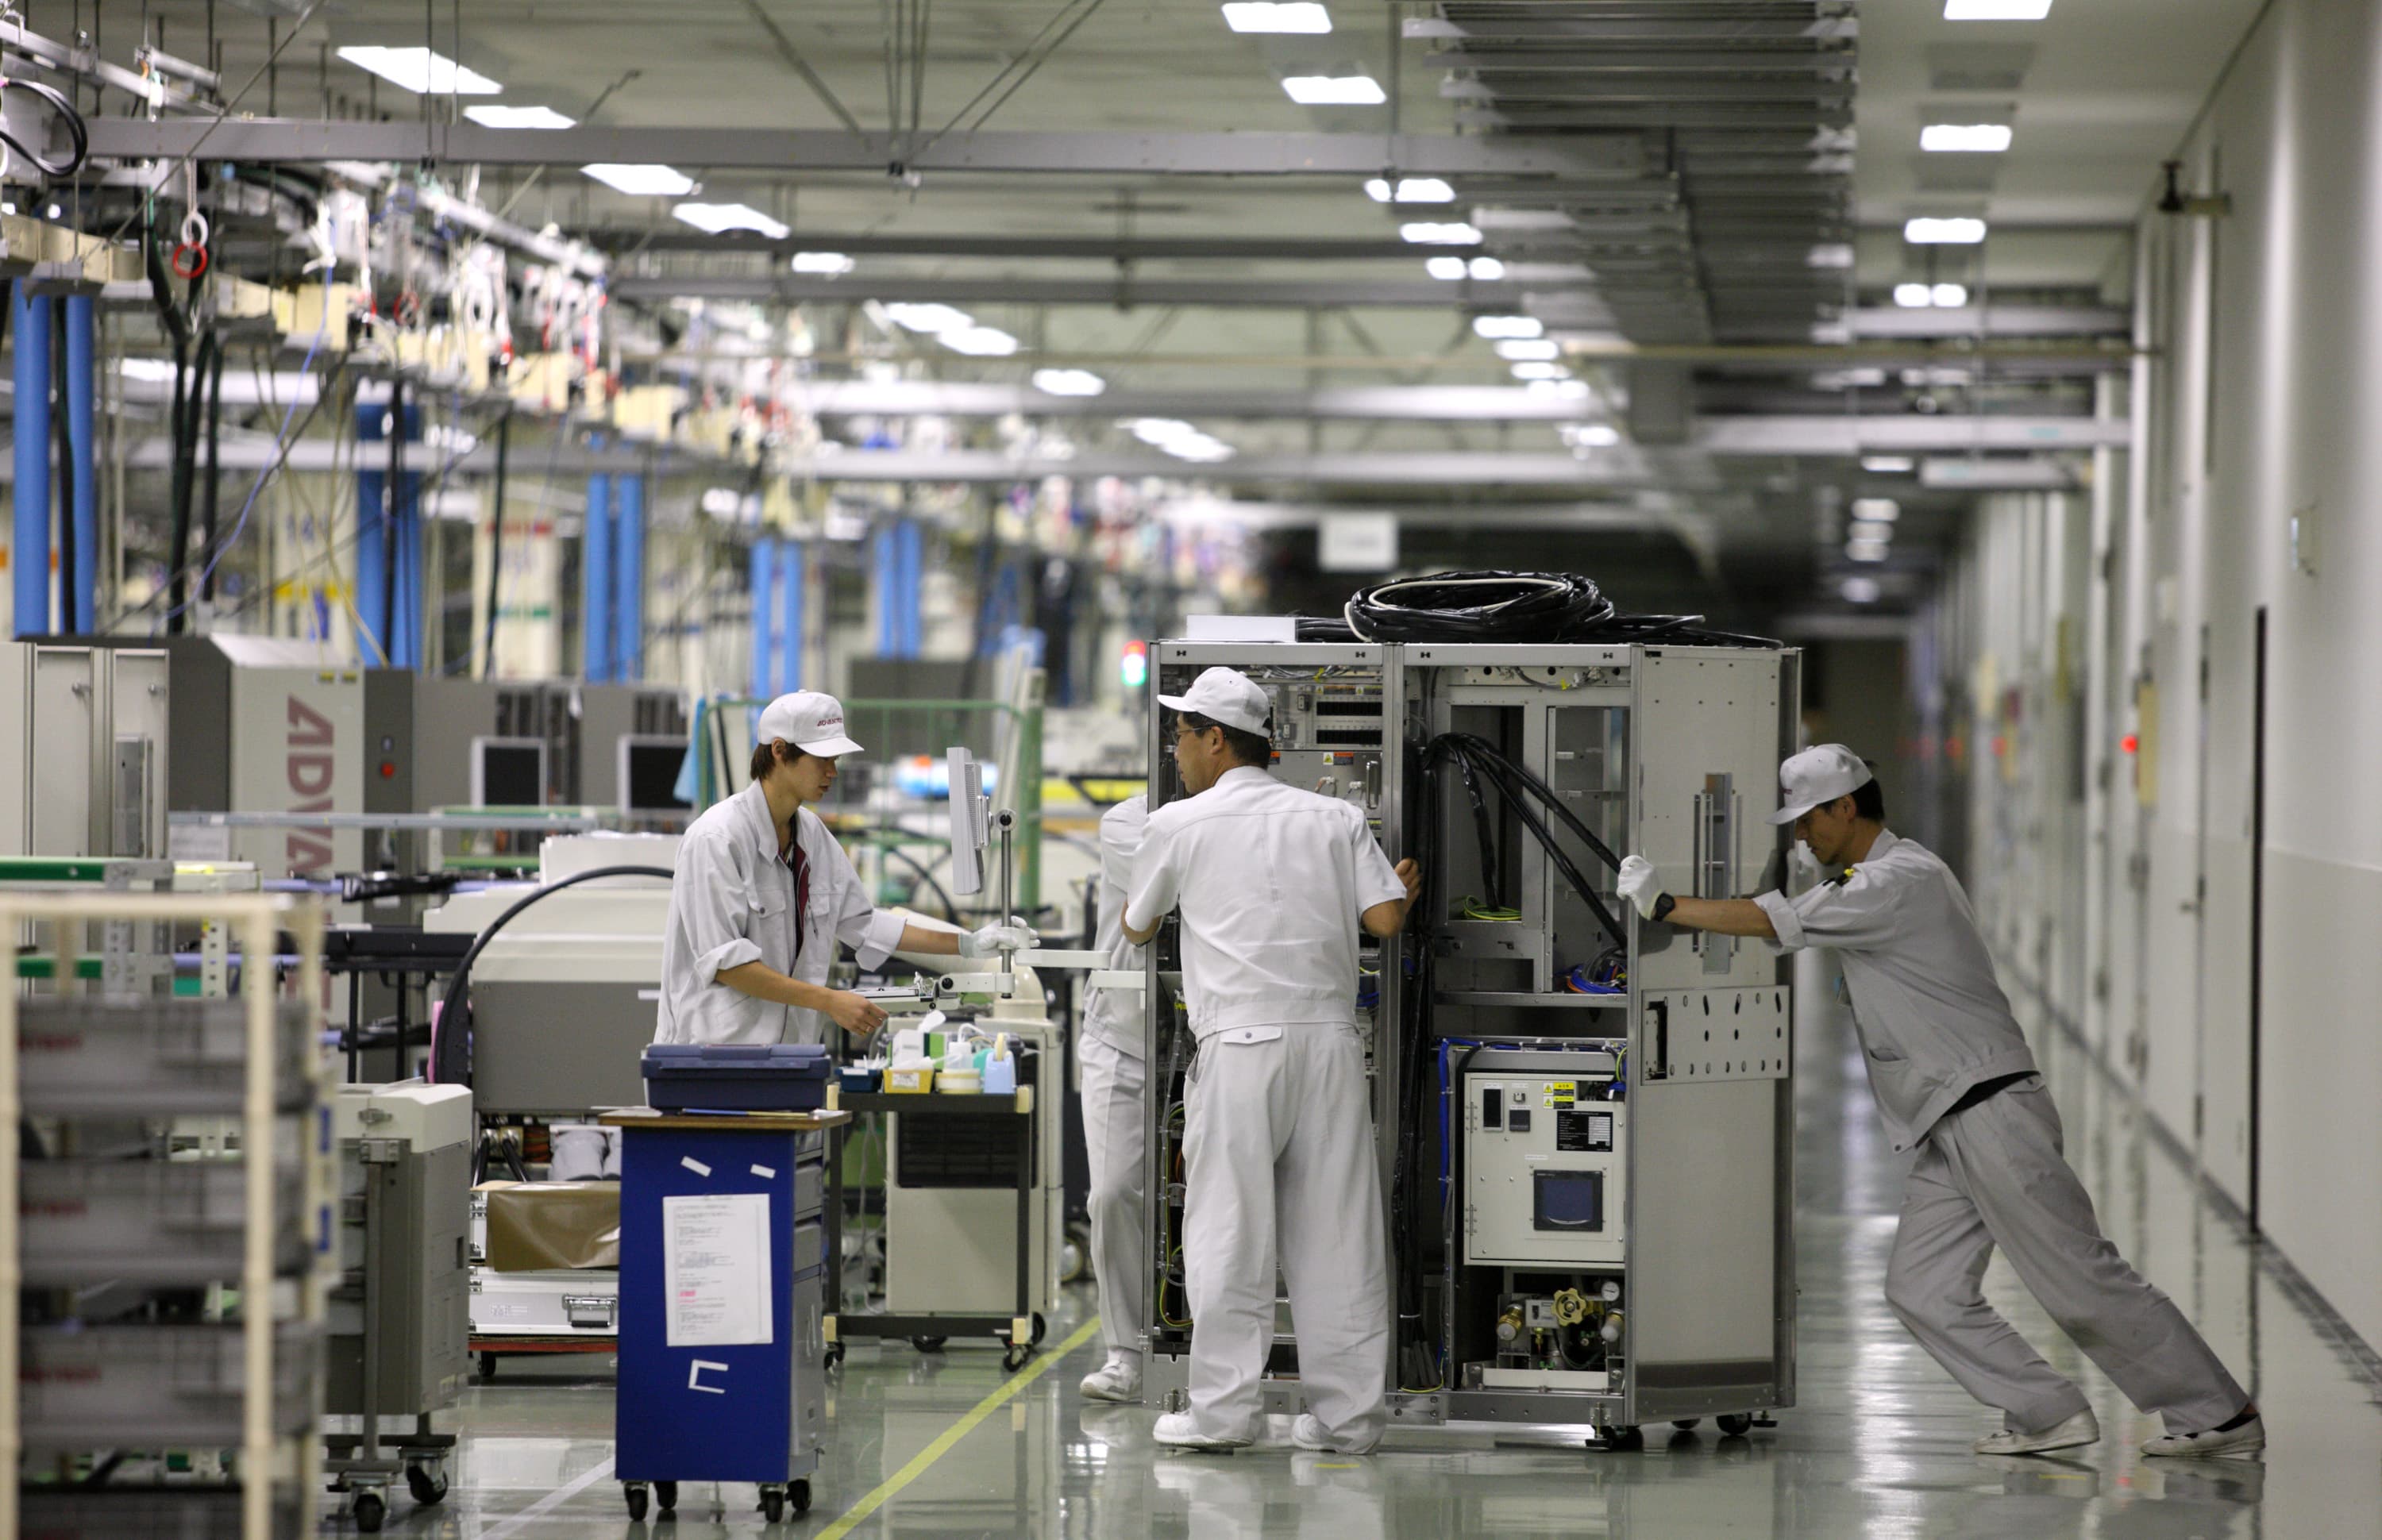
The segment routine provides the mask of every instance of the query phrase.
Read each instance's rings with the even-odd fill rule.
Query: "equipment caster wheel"
[[[1715,1424],[1723,1436],[1728,1437],[1742,1437],[1749,1434],[1756,1422],[1752,1414],[1723,1414],[1715,1417]]]
[[[845,1360],[845,1349],[841,1341],[828,1344],[824,1351],[823,1360],[825,1367],[831,1369],[840,1367]]]
[[[376,1493],[361,1493],[354,1497],[351,1511],[356,1526],[360,1533],[375,1534],[381,1531],[386,1513],[386,1500]]]
[[[1687,1418],[1688,1419],[1674,1420],[1671,1425],[1676,1429],[1682,1431],[1691,1431],[1700,1425],[1701,1418]]]
[[[761,1503],[766,1523],[773,1525],[782,1522],[784,1517],[787,1498],[784,1489],[765,1486],[761,1494]]]
[[[406,1479],[410,1493],[418,1506],[432,1506],[442,1500],[448,1489],[448,1481],[442,1475],[434,1476],[431,1471],[422,1465],[409,1465],[406,1470]]]
[[[1034,1357],[1033,1348],[1012,1346],[1004,1351],[1001,1362],[1005,1372],[1014,1374]]]
[[[673,1518],[679,1496],[678,1484],[675,1480],[654,1483],[654,1492],[660,1516],[664,1518]]]
[[[626,1505],[632,1522],[641,1522],[646,1518],[649,1503],[649,1494],[647,1488],[642,1485],[631,1484],[625,1489]]]
[[[1047,1333],[1047,1324],[1042,1313],[1037,1312],[1032,1314],[1030,1342],[1032,1346],[1038,1348],[1044,1340]]]
[[[1624,1452],[1639,1450],[1644,1448],[1644,1437],[1641,1429],[1636,1425],[1615,1425],[1604,1429],[1601,1439],[1591,1439],[1587,1446],[1589,1449],[1598,1452]]]
[[[790,1507],[798,1517],[808,1511],[812,1502],[812,1489],[808,1479],[793,1481],[789,1489]]]
[[[484,1351],[479,1356],[479,1377],[484,1383],[494,1380],[497,1360],[496,1353]]]
[[[922,1336],[913,1337],[910,1340],[915,1350],[923,1354],[937,1354],[942,1351],[948,1338],[942,1336]]]

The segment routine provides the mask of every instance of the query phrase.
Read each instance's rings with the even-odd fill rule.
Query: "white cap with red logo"
[[[811,755],[828,758],[865,752],[861,746],[844,735],[844,713],[835,697],[814,691],[797,691],[775,698],[762,710],[756,730],[756,743],[765,744],[782,739]]]

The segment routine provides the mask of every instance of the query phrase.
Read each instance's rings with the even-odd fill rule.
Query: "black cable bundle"
[[[1346,603],[1344,617],[1362,640],[1388,642],[1559,642],[1578,641],[1615,615],[1614,607],[1590,579],[1576,574],[1528,574],[1499,571],[1457,571],[1393,581],[1357,591]]]
[[[48,104],[67,128],[72,143],[71,155],[64,162],[55,162],[6,131],[4,120],[0,120],[0,139],[14,153],[52,179],[72,177],[84,165],[88,155],[88,132],[83,117],[65,95],[47,84],[21,78],[8,78],[4,90],[29,92]]]
[[[1494,834],[1477,782],[1484,782],[1497,789],[1504,805],[1529,833],[1591,911],[1615,945],[1627,947],[1626,932],[1571,856],[1562,849],[1547,821],[1530,807],[1532,801],[1554,815],[1607,866],[1617,871],[1620,859],[1564,802],[1561,797],[1531,772],[1484,739],[1471,734],[1451,733],[1430,741],[1425,758],[1425,810],[1436,807],[1435,766],[1453,760],[1473,806],[1480,845],[1484,881],[1499,888]],[[1503,893],[1492,891],[1490,903],[1502,906]]]

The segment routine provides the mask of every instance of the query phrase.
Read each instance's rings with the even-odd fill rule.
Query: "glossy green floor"
[[[958,1349],[937,1360],[900,1348],[855,1347],[834,1390],[831,1448],[811,1515],[779,1530],[783,1536],[906,1535],[1433,1537],[1461,1535],[2012,1537],[2016,1540],[2369,1535],[2382,1533],[2382,1405],[2362,1365],[2290,1299],[2234,1230],[2196,1195],[2189,1174],[2136,1127],[2125,1100],[2064,1041],[2038,1042],[2068,1120],[2069,1148],[2119,1246],[2196,1319],[2263,1404],[2273,1445],[2263,1461],[2144,1462],[2134,1446],[2158,1429],[2127,1405],[2046,1320],[1997,1260],[1987,1290],[2043,1351],[2092,1393],[2106,1438],[2076,1459],[1980,1460],[1967,1445],[1995,1424],[1909,1342],[1879,1297],[1901,1171],[1882,1140],[1842,1022],[1807,1027],[1800,1057],[1800,1406],[1749,1440],[1718,1440],[1707,1427],[1626,1454],[1588,1453],[1564,1436],[1403,1431],[1374,1459],[1306,1455],[1281,1444],[1220,1458],[1160,1454],[1149,1441],[1150,1412],[1085,1406],[1074,1388],[1098,1351],[1079,1346],[1009,1400],[980,1410],[1004,1380],[992,1351]],[[608,1533],[660,1540],[666,1526],[631,1525],[611,1471],[612,1387],[597,1359],[546,1368],[508,1360],[497,1383],[469,1392],[452,1493],[432,1510],[395,1501],[387,1533],[499,1540]],[[761,1531],[751,1488],[687,1488],[674,1540]],[[1054,1343],[1073,1337],[1092,1306],[1081,1296],[1053,1327]]]

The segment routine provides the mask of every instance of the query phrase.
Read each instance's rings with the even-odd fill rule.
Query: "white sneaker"
[[[2088,1407],[2049,1429],[2033,1434],[2009,1428],[1976,1441],[1971,1448],[1979,1455],[2030,1455],[2087,1446],[2098,1441],[2101,1434],[2094,1415]]]
[[[1199,1429],[1192,1413],[1187,1411],[1164,1414],[1158,1419],[1153,1434],[1154,1441],[1160,1446],[1197,1451],[1226,1452],[1249,1446],[1252,1441],[1246,1437],[1234,1438],[1204,1433]]]
[[[2143,1456],[2156,1458],[2204,1458],[2254,1453],[2265,1449],[2265,1442],[2262,1418],[2253,1413],[2247,1422],[2228,1430],[2212,1429],[2187,1435],[2167,1435],[2151,1439],[2141,1447]]]
[[[1293,1443],[1298,1448],[1311,1451],[1362,1455],[1370,1455],[1378,1445],[1360,1448],[1349,1447],[1335,1440],[1319,1418],[1310,1413],[1301,1412],[1295,1419],[1293,1428]]]
[[[1136,1404],[1140,1401],[1141,1370],[1138,1353],[1118,1352],[1112,1354],[1101,1367],[1085,1377],[1080,1384],[1080,1391],[1087,1399],[1115,1403]]]

